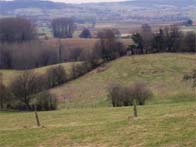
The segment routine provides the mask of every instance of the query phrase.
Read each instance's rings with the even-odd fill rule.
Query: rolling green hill
[[[109,85],[115,82],[119,82],[125,84],[129,84],[133,83],[137,81],[142,81],[146,82],[152,90],[154,94],[153,98],[149,100],[149,103],[169,103],[185,101],[192,101],[196,100],[195,93],[191,87],[191,83],[183,81],[183,75],[190,72],[194,69],[196,69],[196,54],[171,54],[166,53],[162,54],[140,55],[136,56],[124,57],[111,62],[102,66],[80,78],[50,90],[52,93],[58,97],[64,107],[89,107],[106,106],[111,105],[107,98],[107,89]],[[11,70],[0,70],[0,73],[3,73],[3,80],[5,84],[9,84],[12,79],[23,71]],[[53,65],[40,68],[34,69],[35,72],[40,73],[44,73],[48,68],[58,65]],[[64,66],[66,71],[70,72],[70,68],[73,63],[64,63],[60,65]]]
[[[69,83],[51,90],[51,92],[58,96],[62,100],[66,99],[66,106],[72,107],[101,106],[105,106],[109,104],[107,97],[107,89],[109,84],[113,82],[121,82],[125,84],[129,84],[138,81],[144,81],[148,83],[154,94],[154,98],[152,98],[148,103],[168,103],[185,101],[196,100],[194,91],[191,87],[191,83],[185,82],[182,80],[185,73],[191,72],[194,69],[196,69],[196,54],[171,54],[166,53],[162,54],[158,54],[124,57],[107,64],[103,67],[101,67],[78,79]]]
[[[111,62],[102,66],[80,78],[50,90],[53,94],[57,96],[61,102],[62,106],[67,107],[89,107],[106,106],[111,105],[107,98],[107,89],[109,85],[115,82],[119,82],[125,84],[129,84],[133,83],[137,81],[143,81],[147,83],[154,93],[154,97],[149,100],[149,103],[169,103],[185,101],[192,101],[196,100],[194,91],[191,87],[191,83],[182,80],[184,75],[185,74],[190,72],[194,69],[196,69],[196,54],[171,54],[166,53],[162,54],[140,55],[136,56],[124,57]],[[9,84],[12,79],[23,71],[11,70],[0,70],[0,73],[3,73],[3,80],[5,84]],[[58,65],[53,65],[35,69],[33,70],[38,73],[44,73],[48,68]],[[66,71],[70,72],[70,68],[73,63],[64,63],[60,65],[64,66]]]
[[[38,128],[35,122],[34,113],[30,112],[4,112],[0,111],[0,146],[7,147],[22,147],[20,146],[35,147],[73,146],[80,147],[129,147],[127,146],[142,147],[195,147],[196,129],[196,94],[191,87],[191,83],[182,81],[183,75],[191,71],[196,68],[196,55],[192,54],[165,54],[159,54],[147,55],[124,57],[111,62],[93,71],[78,79],[50,90],[63,102],[66,99],[65,103],[61,103],[61,106],[65,106],[65,109],[60,109],[56,111],[46,112],[39,112],[39,115],[42,127]],[[110,105],[107,99],[107,86],[113,81],[118,81],[127,84],[137,81],[146,81],[154,93],[154,98],[150,99],[147,105],[138,107],[139,117],[133,118],[132,107],[123,107],[119,108],[105,107]],[[9,83],[13,77],[23,71],[1,71],[4,74],[5,82]],[[34,70],[39,73],[44,73],[50,66]],[[66,63],[62,64],[68,72],[72,63]]]
[[[15,77],[23,72],[23,70],[0,70],[0,74],[1,72],[3,76],[3,80],[4,84],[9,85],[9,84]],[[64,67],[65,71],[70,72],[71,68],[74,63],[61,63],[63,64],[59,64],[47,66],[39,68],[34,69],[31,71],[35,71],[33,72],[40,74],[44,74],[47,70],[48,69],[52,67],[59,66],[57,65],[62,65]]]

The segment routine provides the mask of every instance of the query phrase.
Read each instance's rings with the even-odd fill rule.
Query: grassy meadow
[[[60,99],[60,109],[48,112],[39,112],[41,124],[41,128],[37,128],[33,112],[0,112],[0,147],[81,147],[196,147],[196,91],[191,88],[191,83],[182,80],[185,73],[189,73],[196,68],[196,55],[192,54],[178,54],[164,53],[162,54],[154,54],[133,56],[129,56],[118,59],[98,68],[76,80],[70,82],[50,90],[54,94]],[[109,84],[116,81],[125,84],[129,84],[138,81],[146,81],[154,93],[154,97],[149,100],[145,106],[138,106],[139,118],[133,118],[133,112],[131,107],[112,108],[110,103],[107,98],[107,88]],[[0,71],[3,74],[4,82],[8,84],[14,77],[23,71],[5,70]],[[37,73],[44,73],[50,66],[34,69]],[[65,70],[70,72],[71,63],[64,63]]]
[[[42,128],[36,128],[34,117],[34,113],[10,112],[0,112],[0,146],[3,147],[66,147],[120,147],[195,147],[196,143],[196,103],[190,102],[185,103],[167,104],[147,105],[139,108],[139,118],[132,118],[132,107],[114,108],[107,107],[103,108],[75,109],[63,109],[51,112],[39,112]]]

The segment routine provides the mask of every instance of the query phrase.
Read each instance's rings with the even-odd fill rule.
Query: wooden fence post
[[[37,108],[35,104],[34,106],[34,112],[36,120],[37,126],[40,127],[40,122],[39,117],[37,112]]]

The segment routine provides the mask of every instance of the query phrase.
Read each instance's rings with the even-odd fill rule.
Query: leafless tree
[[[29,41],[35,39],[36,35],[36,32],[35,25],[34,25],[28,20],[23,18],[15,17],[17,18],[13,18],[9,17],[11,18],[4,18],[0,19],[0,42],[18,42]]]
[[[58,58],[57,55],[58,51],[54,48],[43,42],[41,41],[35,40],[33,41],[26,42],[20,43],[8,43],[0,44],[0,68],[15,69],[31,69],[37,67],[45,66],[50,64],[54,64],[58,62]]]
[[[12,82],[10,86],[10,89],[14,97],[14,99],[18,101],[20,107],[24,106],[24,109],[31,110],[33,109],[31,103],[34,97],[32,96],[34,95],[41,91],[45,89],[45,81],[43,77],[38,75],[32,71],[25,71],[24,73],[16,77],[17,78],[13,81]]]
[[[125,54],[124,47],[122,43],[116,38],[116,34],[115,33],[112,29],[105,29],[101,31],[99,31],[97,37],[98,35],[99,40],[96,44],[94,50],[94,54],[98,55],[97,56],[102,58],[103,60],[108,61],[115,59]]]
[[[73,33],[75,29],[75,25],[73,19],[69,18],[57,18],[52,20],[52,25],[53,33],[54,37],[61,38],[72,38]]]

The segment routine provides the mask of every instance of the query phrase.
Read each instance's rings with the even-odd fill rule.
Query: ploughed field
[[[85,50],[89,49],[92,50],[96,43],[99,39],[93,38],[89,39],[75,38],[70,38],[72,39],[68,38],[70,39],[61,39],[60,42],[64,47],[66,49],[71,49],[76,48],[87,49]],[[59,39],[50,39],[45,42],[55,47],[56,46],[59,44]],[[132,45],[132,40],[130,39],[120,39],[120,40],[124,45],[126,47],[130,45],[131,43]]]

